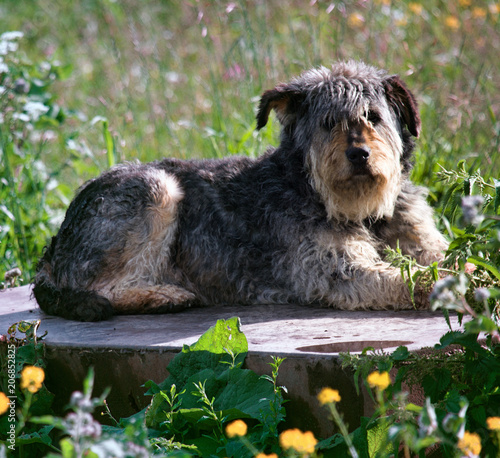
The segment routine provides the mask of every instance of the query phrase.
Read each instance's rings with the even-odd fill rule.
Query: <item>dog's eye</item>
[[[374,124],[378,124],[381,120],[380,114],[374,111],[369,111],[367,115],[367,119],[370,123]]]

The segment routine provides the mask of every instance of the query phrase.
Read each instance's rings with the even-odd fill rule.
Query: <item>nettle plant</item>
[[[442,310],[450,328],[437,345],[427,351],[412,353],[405,347],[400,347],[390,355],[367,348],[361,355],[342,354],[343,365],[354,368],[356,381],[360,376],[364,380],[374,368],[395,374],[394,382],[384,392],[384,398],[377,396],[378,411],[360,427],[372,441],[367,443],[377,452],[367,456],[392,456],[396,450],[403,449],[406,457],[412,453],[423,454],[430,447],[440,448],[441,456],[499,456],[500,405],[500,216],[500,181],[492,179],[490,183],[483,179],[479,171],[469,173],[461,161],[455,171],[442,170],[438,176],[449,186],[443,198],[443,219],[453,239],[443,266],[418,266],[413,260],[403,257],[397,250],[389,253],[393,263],[398,264],[411,289],[417,281],[435,280],[430,298],[432,310]],[[424,406],[416,406],[408,401],[403,385],[421,385],[426,397]],[[449,312],[457,313],[463,325],[463,330],[451,330]],[[472,195],[473,189],[481,193]]]

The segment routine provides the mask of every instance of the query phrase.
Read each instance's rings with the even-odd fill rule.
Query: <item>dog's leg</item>
[[[138,285],[140,286],[119,290],[114,290],[105,294],[110,300],[116,313],[123,314],[143,314],[156,313],[175,312],[183,310],[189,307],[194,303],[196,298],[194,294],[181,287],[174,285]]]
[[[417,284],[414,294],[415,305],[412,303],[408,286],[403,279],[399,270],[386,263],[381,262],[354,272],[351,277],[336,281],[328,302],[336,308],[348,310],[387,310],[424,309],[429,307],[429,291]]]
[[[398,199],[393,218],[382,230],[381,238],[394,250],[398,245],[403,254],[409,255],[416,259],[420,265],[429,265],[436,261],[442,261],[448,245],[444,237],[437,229],[433,217],[432,209],[425,200],[425,193],[423,188],[418,188],[407,181]]]
[[[331,307],[348,310],[388,309],[393,310],[414,308],[408,286],[402,277],[400,270],[383,261],[376,248],[377,245],[368,230],[360,227],[342,232],[338,232],[334,238],[326,233],[317,238],[317,247],[321,247],[314,256],[317,260],[315,265],[321,266],[321,272],[316,273],[315,278],[327,280],[322,282],[317,281],[317,287],[314,293],[322,296],[320,301]],[[415,293],[415,307],[421,309],[429,307],[428,292],[418,284]],[[328,252],[330,256],[324,256]]]

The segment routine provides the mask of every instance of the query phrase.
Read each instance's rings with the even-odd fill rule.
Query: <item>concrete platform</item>
[[[238,316],[249,344],[246,367],[260,374],[270,374],[271,355],[287,357],[280,370],[279,383],[287,387],[290,401],[287,405],[288,423],[304,430],[314,430],[318,436],[325,437],[333,432],[325,410],[317,404],[316,395],[323,386],[330,386],[340,390],[343,400],[345,418],[351,427],[357,426],[360,416],[371,412],[371,401],[366,394],[356,395],[351,372],[341,370],[337,356],[339,352],[359,352],[368,346],[389,351],[403,344],[411,350],[417,350],[434,345],[449,330],[441,313],[416,311],[392,312],[349,312],[301,306],[214,307],[194,309],[175,314],[130,316],[117,316],[107,321],[95,323],[81,323],[45,315],[30,297],[30,286],[0,291],[0,334],[6,334],[10,325],[21,320],[41,320],[40,335],[46,331],[47,387],[57,395],[55,406],[62,409],[74,389],[81,389],[82,381],[90,364],[96,369],[96,395],[106,386],[112,387],[108,402],[115,417],[127,416],[146,405],[149,399],[143,395],[142,383],[150,379],[160,383],[167,375],[166,366],[184,344],[192,344],[218,320]],[[457,319],[452,317],[452,326],[458,329]]]

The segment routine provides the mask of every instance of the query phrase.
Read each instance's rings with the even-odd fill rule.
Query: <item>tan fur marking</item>
[[[360,123],[353,126],[361,131],[362,142],[354,142],[350,144],[348,139],[349,135],[348,127],[339,124],[334,128],[332,141],[325,141],[325,133],[317,131],[312,143],[309,164],[311,168],[312,184],[323,198],[330,219],[342,220],[361,221],[369,217],[379,218],[392,216],[394,205],[401,188],[401,167],[395,154],[402,149],[400,142],[397,146],[387,144],[368,121],[361,117]],[[367,168],[369,175],[356,175],[345,153],[349,146],[361,146],[366,144],[371,150]]]
[[[186,302],[194,299],[195,295],[180,287],[173,285],[158,285],[156,286],[143,286],[121,290],[105,291],[99,291],[111,301],[116,312],[124,314],[131,314],[154,313],[157,309],[165,307],[170,311],[176,311],[176,305],[183,309]]]

